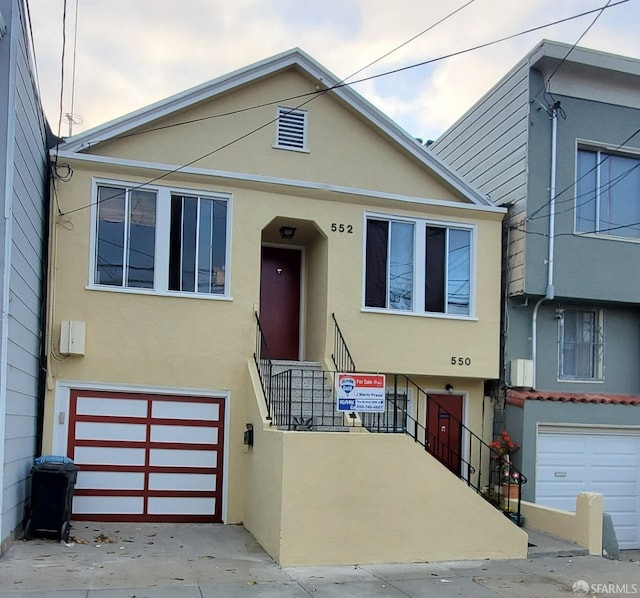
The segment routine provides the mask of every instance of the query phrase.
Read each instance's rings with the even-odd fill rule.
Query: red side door
[[[459,395],[441,395],[429,394],[427,398],[426,416],[428,441],[428,449],[435,457],[455,474],[459,476],[461,469],[461,425],[463,414],[463,397]]]
[[[301,251],[284,248],[264,246],[262,252],[260,298],[260,320],[266,340],[271,359],[299,360],[300,308],[301,261]]]

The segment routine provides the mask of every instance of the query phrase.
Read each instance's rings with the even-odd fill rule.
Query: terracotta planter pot
[[[503,483],[501,486],[500,493],[503,499],[509,499],[510,501],[517,500],[519,496],[519,485],[516,483],[509,484]]]

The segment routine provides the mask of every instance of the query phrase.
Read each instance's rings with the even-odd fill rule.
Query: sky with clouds
[[[295,46],[300,48],[342,79],[405,44],[357,76],[361,78],[435,59],[607,5],[607,0],[394,0],[200,0],[67,0],[63,100],[63,113],[74,112],[84,120],[72,128],[75,134]],[[611,0],[607,9],[453,57],[356,84],[353,88],[416,137],[435,139],[543,38],[574,44],[599,15],[578,45],[640,59],[640,0]],[[59,128],[64,0],[28,0],[41,90],[45,112],[55,133]],[[68,124],[63,120],[61,135],[68,135]],[[75,23],[77,1],[77,36]]]

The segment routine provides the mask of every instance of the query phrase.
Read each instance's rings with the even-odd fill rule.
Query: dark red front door
[[[269,353],[272,359],[299,359],[300,284],[301,258],[301,251],[275,247],[262,247],[262,256],[260,298],[260,320],[266,340]]]
[[[429,394],[427,398],[427,410],[426,408],[428,442],[429,451],[441,462],[453,472],[459,475],[461,470],[461,428],[463,404],[463,398],[459,395],[439,395]]]

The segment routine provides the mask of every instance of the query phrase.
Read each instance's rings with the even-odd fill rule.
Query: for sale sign
[[[376,374],[338,373],[336,376],[336,392],[337,410],[340,412],[383,412],[385,409],[385,375]]]

